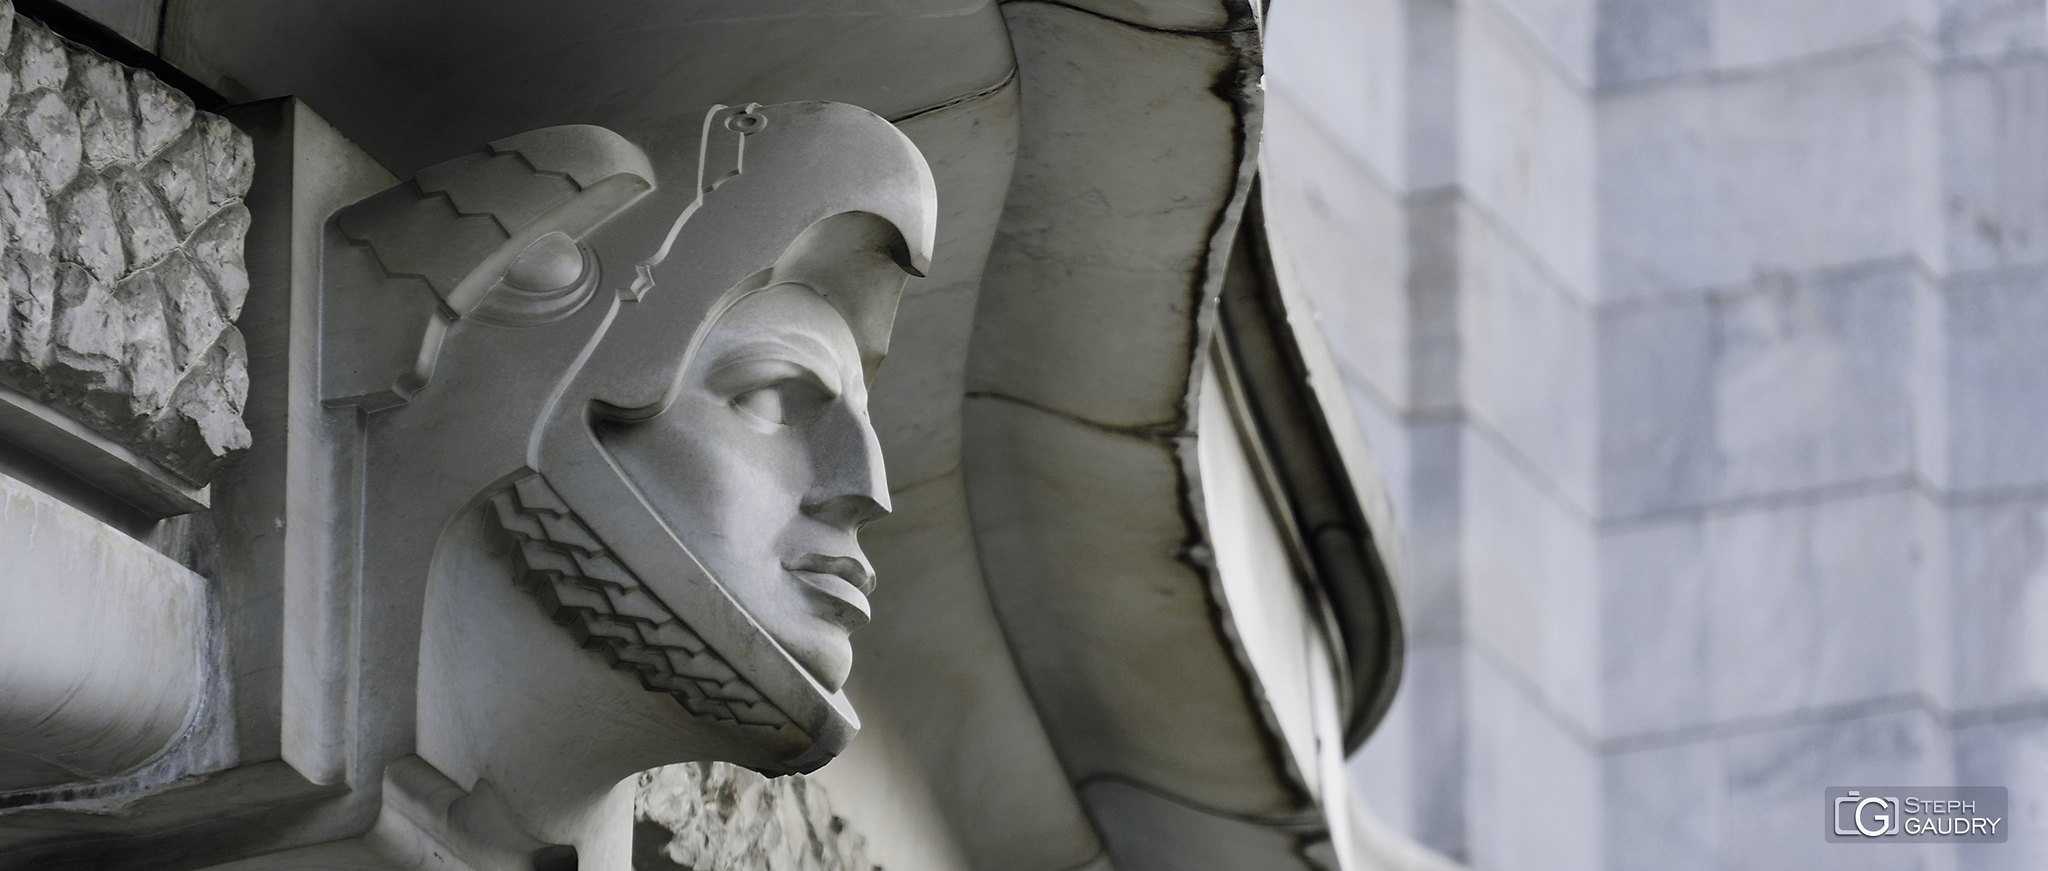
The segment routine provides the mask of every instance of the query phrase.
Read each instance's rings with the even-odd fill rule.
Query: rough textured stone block
[[[765,871],[880,871],[868,858],[864,838],[833,813],[831,802],[823,790],[800,774],[772,780],[725,763],[686,763],[644,772],[636,778],[634,852],[636,869],[750,868]]]
[[[246,357],[233,322],[249,289],[241,248],[250,220],[240,200],[252,180],[253,162],[249,139],[221,118],[196,112],[190,99],[153,77],[68,44],[0,2],[0,31],[5,31],[5,112],[0,114],[0,221],[7,229],[0,274],[6,280],[6,327],[0,331],[0,384],[41,399],[197,484],[206,482],[224,458],[250,441],[240,415],[247,391]]]
[[[1719,469],[1715,488],[1718,498],[1735,499],[1908,474],[1913,462],[1913,416],[1911,382],[1914,296],[1921,279],[1910,263],[1883,269],[1807,279],[1766,279],[1753,291],[1719,299],[1714,303],[1714,430]]]

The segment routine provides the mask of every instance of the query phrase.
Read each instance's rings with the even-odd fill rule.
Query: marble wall
[[[1408,553],[1409,668],[1393,714],[1352,763],[1363,795],[1388,826],[1477,869],[2021,868],[2048,862],[2048,635],[2032,630],[2048,615],[2048,271],[2048,26],[2041,3],[1988,0],[1298,0],[1274,7],[1268,50],[1267,209],[1282,250],[1304,277],[1392,490]],[[1817,830],[1824,786],[1875,783],[2007,785],[2014,796],[2011,844],[1964,849],[1830,846]]]

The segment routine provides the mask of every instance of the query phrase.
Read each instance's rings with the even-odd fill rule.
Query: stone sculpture
[[[415,729],[391,736],[385,756],[414,756],[385,778],[387,819],[396,793],[431,793],[452,784],[541,844],[576,844],[608,790],[635,772],[675,761],[726,760],[770,774],[811,771],[841,751],[859,726],[841,688],[850,666],[849,634],[865,622],[873,577],[855,538],[861,525],[887,512],[888,494],[864,393],[884,354],[903,280],[929,267],[937,198],[928,167],[908,139],[870,112],[836,103],[715,106],[690,141],[636,145],[602,127],[554,127],[506,138],[341,211],[333,223],[325,270],[323,392],[330,405],[362,408],[361,600],[367,614],[361,679]],[[483,843],[492,827],[463,822],[456,801],[444,822]]]

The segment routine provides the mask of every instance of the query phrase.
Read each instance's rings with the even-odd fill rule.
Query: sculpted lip
[[[816,553],[808,553],[784,564],[785,569],[791,571],[833,575],[847,582],[864,596],[872,594],[875,584],[873,572],[859,559],[842,556],[828,556]]]
[[[810,593],[827,604],[834,620],[850,631],[866,624],[871,618],[866,596],[874,587],[874,574],[862,560],[850,557],[837,557],[809,553],[784,563],[784,568],[807,587]]]

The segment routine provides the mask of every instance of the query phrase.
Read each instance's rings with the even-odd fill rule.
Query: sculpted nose
[[[814,486],[804,499],[802,510],[809,515],[841,528],[856,529],[891,512],[882,453],[878,439],[865,414],[843,405],[834,409],[821,424],[814,450]]]

